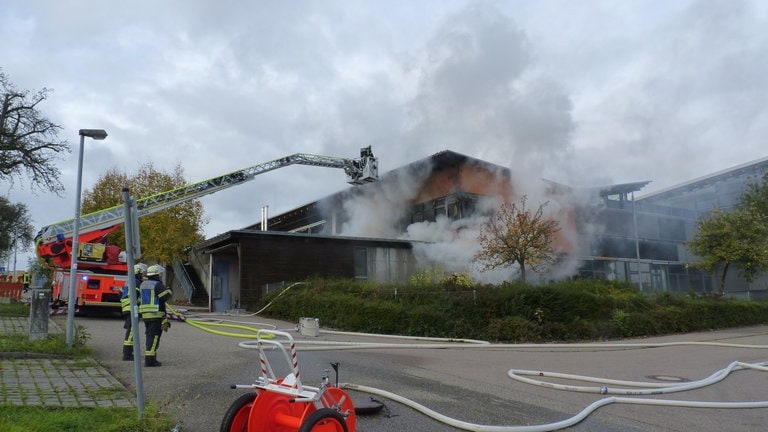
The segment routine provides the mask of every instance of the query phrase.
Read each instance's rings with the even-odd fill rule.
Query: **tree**
[[[479,239],[481,250],[475,255],[474,260],[481,263],[483,271],[519,264],[521,282],[526,282],[526,267],[530,267],[534,271],[539,271],[544,269],[557,258],[552,243],[555,235],[559,230],[559,223],[554,220],[544,219],[543,210],[548,202],[541,204],[534,214],[526,208],[527,195],[520,198],[520,207],[515,203],[503,203],[498,211],[492,215],[487,222],[483,225]]]
[[[737,267],[741,276],[751,283],[762,273],[768,269],[768,174],[758,183],[748,184],[746,190],[740,197],[738,206],[729,213],[716,208],[709,216],[699,219],[696,230],[688,246],[691,252],[697,256],[694,266],[705,271],[714,272],[719,282],[719,294],[724,294],[726,277],[731,266]]]
[[[55,163],[60,152],[71,152],[68,143],[57,139],[61,127],[40,114],[37,107],[48,97],[49,89],[44,88],[32,94],[28,91],[19,91],[10,83],[5,74],[0,71],[0,129],[0,179],[13,183],[15,177],[25,174],[30,178],[33,189],[35,186],[58,194],[64,189],[59,179],[60,171]]]
[[[204,239],[202,228],[208,221],[204,218],[202,204],[197,200],[192,200],[139,219],[139,227],[143,260],[169,263],[175,258],[183,255],[188,248]],[[178,164],[170,175],[157,170],[150,162],[140,167],[139,172],[130,177],[113,167],[100,177],[93,189],[84,192],[82,213],[86,214],[123,204],[122,191],[123,186],[129,188],[131,195],[141,198],[186,185],[182,169]],[[125,229],[121,227],[111,234],[110,242],[125,249]]]
[[[763,175],[763,176],[761,181],[748,184],[745,191],[740,197],[740,206],[748,208],[755,213],[756,216],[761,219],[757,222],[762,222],[763,228],[768,229],[768,224],[765,223],[768,221],[768,173]]]
[[[50,289],[52,285],[54,267],[49,265],[45,260],[39,259],[36,257],[30,257],[27,263],[27,267],[34,280],[44,289]]]
[[[746,189],[740,198],[740,204],[746,208],[750,214],[751,220],[751,234],[754,242],[751,246],[754,252],[749,267],[753,273],[751,278],[755,278],[761,273],[768,271],[768,172],[762,176],[762,181],[748,184]]]
[[[17,248],[21,251],[27,251],[34,238],[35,233],[27,207],[20,203],[12,204],[7,198],[0,196],[0,259],[4,260],[8,258],[13,251]]]

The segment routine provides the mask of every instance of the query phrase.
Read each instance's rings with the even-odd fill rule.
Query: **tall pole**
[[[641,277],[640,259],[639,238],[636,209],[635,208],[635,203],[634,192],[632,192],[632,199],[633,219],[634,225],[635,243],[637,266],[637,275],[638,279],[637,281],[639,290],[642,291],[643,289]]]
[[[13,266],[13,271],[14,277],[16,277],[17,265],[17,259],[18,241],[18,237],[19,236],[15,237],[13,243],[14,247]],[[16,236],[16,234],[14,231],[14,235]]]
[[[77,177],[76,196],[74,215],[75,220],[72,244],[70,276],[70,283],[67,301],[68,313],[66,333],[66,343],[68,348],[73,348],[74,330],[74,316],[76,297],[77,272],[79,255],[79,240],[80,218],[81,193],[82,181],[82,171],[85,135],[80,134]]]
[[[143,416],[144,408],[144,396],[143,379],[141,367],[141,341],[139,332],[138,309],[136,294],[136,290],[140,287],[136,287],[135,272],[134,267],[135,263],[134,256],[136,249],[135,239],[138,233],[133,232],[134,226],[132,222],[136,211],[135,202],[130,196],[129,189],[124,186],[122,193],[124,204],[124,218],[126,246],[126,254],[128,269],[127,281],[130,304],[130,311],[132,334],[134,351],[134,368],[137,398],[138,414],[140,420]]]
[[[81,203],[82,173],[84,146],[85,137],[87,136],[95,140],[104,140],[107,136],[106,131],[98,129],[80,129],[79,134],[80,138],[79,149],[77,179],[74,219],[75,220],[72,243],[70,275],[70,283],[67,301],[68,311],[66,334],[66,343],[68,348],[72,348],[74,336],[74,320],[75,304],[77,300],[76,286],[78,278],[77,273],[79,254],[80,207]]]

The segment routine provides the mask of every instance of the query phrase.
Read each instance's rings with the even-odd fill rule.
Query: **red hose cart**
[[[356,420],[354,404],[350,396],[346,391],[331,383],[326,370],[319,387],[304,386],[301,381],[294,338],[288,333],[274,330],[261,329],[257,334],[261,375],[254,384],[242,385],[234,385],[233,388],[254,390],[236,399],[227,411],[221,425],[221,432],[356,432]],[[287,362],[291,372],[284,377],[277,378],[264,351],[268,348],[278,350]],[[338,364],[333,364],[334,368],[338,374]],[[285,348],[289,346],[290,352]]]

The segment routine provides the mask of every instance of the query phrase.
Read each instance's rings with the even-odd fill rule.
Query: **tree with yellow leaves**
[[[522,282],[526,283],[526,270],[529,266],[535,272],[543,270],[557,258],[552,244],[555,235],[559,230],[559,223],[554,220],[544,219],[543,210],[548,202],[542,203],[534,213],[526,208],[527,196],[522,195],[519,206],[515,203],[503,203],[497,212],[491,215],[487,222],[483,226],[478,239],[482,248],[474,257],[474,261],[482,264],[481,270],[485,271],[518,264],[520,269],[520,278]]]
[[[186,249],[204,239],[203,227],[208,221],[204,217],[202,204],[197,199],[189,201],[139,219],[139,227],[143,261],[168,263],[184,254]],[[84,192],[83,205],[84,214],[123,204],[122,187],[128,187],[131,195],[142,198],[187,185],[181,165],[177,165],[171,174],[158,171],[151,162],[139,167],[139,172],[130,176],[113,167],[100,177],[93,189]],[[110,235],[110,242],[125,249],[125,239],[124,228],[121,227]]]

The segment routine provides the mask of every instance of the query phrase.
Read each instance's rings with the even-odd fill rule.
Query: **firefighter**
[[[130,361],[134,359],[133,348],[133,344],[132,323],[130,307],[131,303],[129,295],[129,286],[127,282],[121,292],[120,301],[122,314],[124,318],[124,327],[125,331],[123,341],[122,360],[126,361]],[[140,285],[144,280],[144,276],[147,270],[146,264],[140,263],[134,266],[135,287],[136,293],[137,304],[140,304]]]
[[[31,276],[29,272],[25,272],[22,276],[23,284],[23,290],[24,292],[28,292],[31,279]]]
[[[145,324],[146,336],[145,367],[156,367],[162,365],[157,359],[157,352],[162,332],[166,331],[170,328],[170,324],[166,316],[166,301],[170,300],[172,293],[171,289],[164,286],[160,279],[165,270],[161,265],[156,264],[151,266],[147,269],[147,279],[141,285],[141,304],[139,311]]]

